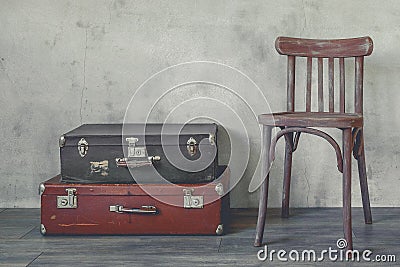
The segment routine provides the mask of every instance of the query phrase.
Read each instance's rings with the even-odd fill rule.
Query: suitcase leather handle
[[[133,214],[131,213],[138,214],[152,214],[154,215],[158,213],[158,211],[156,207],[154,206],[142,206],[139,208],[127,208],[121,205],[114,205],[109,207],[109,211],[111,212],[122,213],[128,213]]]
[[[159,161],[161,160],[160,156],[150,156],[141,160],[134,158],[117,158],[115,159],[117,167],[124,167],[133,168],[145,166],[151,166],[153,163],[153,161]]]

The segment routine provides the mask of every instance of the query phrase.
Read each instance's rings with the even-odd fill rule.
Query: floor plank
[[[40,209],[5,209],[0,214],[0,266],[166,266],[263,266],[267,265],[282,266],[313,266],[316,262],[281,262],[277,260],[271,262],[258,260],[257,254],[260,249],[253,246],[257,216],[257,209],[233,209],[228,233],[223,236],[43,236],[39,233],[40,215]],[[336,241],[343,236],[340,208],[312,208],[308,209],[294,209],[290,211],[290,216],[287,220],[280,217],[280,210],[274,209],[269,210],[265,230],[265,240],[268,245],[268,251],[285,249],[286,251],[295,250],[299,251],[313,249],[317,252],[330,247],[336,249]],[[364,225],[362,208],[353,208],[353,219],[354,247],[361,251],[367,249],[371,250],[374,254],[394,254],[400,261],[400,208],[373,208],[373,215],[374,223],[370,225]],[[324,261],[324,266],[367,266],[365,262],[354,263],[348,262],[336,262]],[[384,266],[395,266],[387,262]]]
[[[31,231],[40,224],[40,209],[6,209],[0,213],[0,240],[4,239],[21,238],[25,235]]]

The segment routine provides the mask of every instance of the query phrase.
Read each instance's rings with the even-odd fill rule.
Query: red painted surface
[[[179,206],[169,205],[149,196],[136,184],[71,184],[59,183],[59,176],[44,182],[45,190],[41,197],[41,223],[46,227],[46,234],[216,234],[217,226],[223,223],[223,212],[226,212],[228,197],[219,198],[215,190],[216,183],[220,182],[224,184],[224,188],[228,188],[229,176],[229,171],[225,171],[225,173],[219,181],[207,184],[198,189],[198,185],[181,185],[182,188],[168,185],[148,185],[153,192],[159,192],[158,197],[173,203],[178,203]],[[191,188],[196,187],[192,195],[203,195],[205,203],[218,199],[202,208],[183,208],[183,188]],[[77,208],[65,209],[57,208],[57,196],[66,196],[65,188],[76,188]],[[109,211],[111,205],[121,205],[127,208],[139,208],[143,206],[156,206],[158,214],[138,214],[118,213]]]

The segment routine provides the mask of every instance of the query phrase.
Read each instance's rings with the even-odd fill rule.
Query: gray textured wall
[[[216,61],[236,68],[247,74],[262,90],[274,111],[285,110],[285,60],[274,51],[274,39],[280,35],[326,38],[336,38],[371,35],[375,43],[375,52],[366,60],[365,101],[366,153],[372,206],[398,206],[400,202],[399,191],[400,186],[399,165],[400,95],[399,87],[400,57],[399,43],[400,5],[399,1],[319,1],[315,0],[293,1],[108,1],[1,1],[0,2],[0,119],[2,135],[0,139],[0,207],[39,207],[37,188],[39,183],[59,172],[58,136],[82,123],[122,122],[126,108],[132,95],[142,82],[158,71],[175,64],[196,60]],[[294,159],[294,171],[291,204],[298,207],[341,206],[341,176],[336,170],[335,155],[327,143],[315,137],[304,136]],[[232,193],[232,207],[257,207],[257,194],[247,192],[251,176],[246,175]],[[272,169],[270,200],[273,206],[279,206],[282,176],[283,145],[279,143],[277,160]],[[356,175],[353,175],[353,205],[360,205],[360,194]],[[227,97],[228,102],[246,114],[245,108],[240,108],[234,97]],[[164,99],[158,107],[159,111],[172,103]],[[193,88],[185,92],[175,92],[175,99],[187,95]],[[255,138],[251,145],[258,148],[259,139]],[[220,112],[217,108],[210,106],[209,111]],[[352,174],[356,174],[355,163]],[[337,138],[339,133],[332,132]]]

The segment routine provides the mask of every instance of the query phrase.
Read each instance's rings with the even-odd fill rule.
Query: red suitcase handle
[[[109,211],[111,212],[122,213],[126,213],[145,214],[150,214],[154,215],[158,213],[158,211],[156,207],[154,206],[141,206],[141,208],[125,208],[124,206],[120,205],[114,205],[109,207]]]

